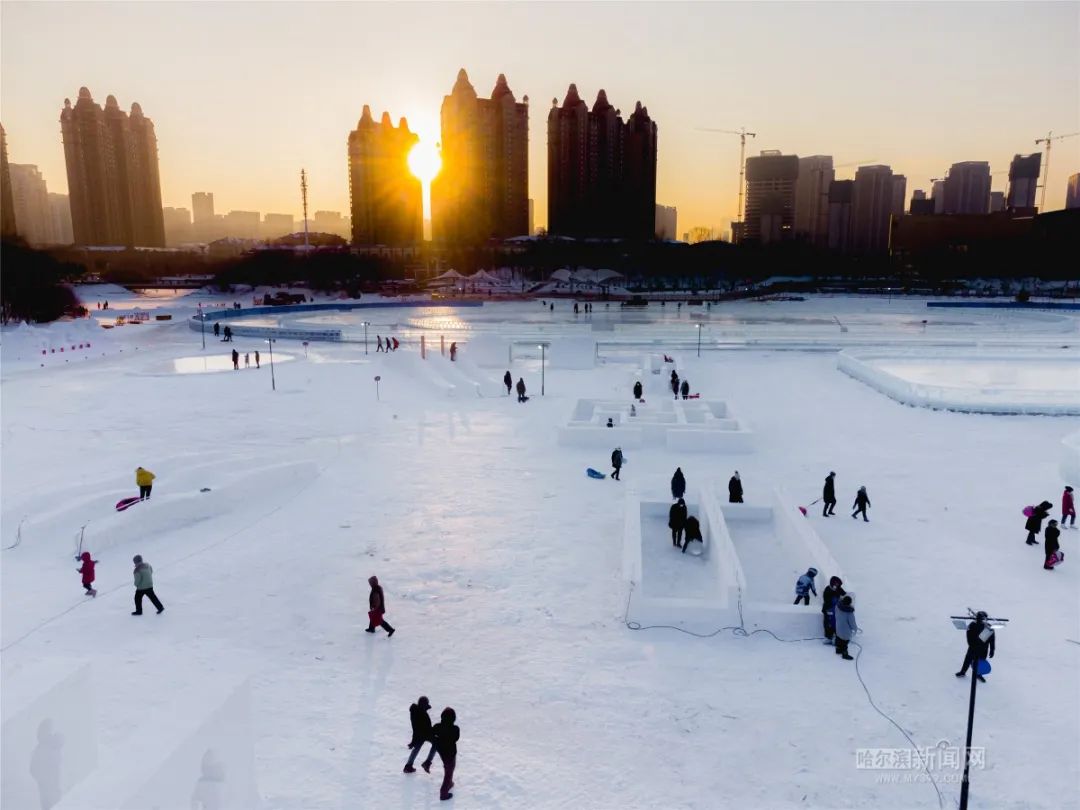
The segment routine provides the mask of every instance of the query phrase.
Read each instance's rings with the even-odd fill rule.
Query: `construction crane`
[[[836,165],[833,167],[834,169],[850,167],[854,166],[857,167],[865,165],[869,165],[875,163],[876,159],[865,159],[867,160],[855,161]]]
[[[709,128],[697,128],[701,131],[724,134],[736,135],[740,137],[740,167],[738,189],[738,222],[741,224],[743,220],[743,205],[745,162],[745,146],[747,137],[756,137],[756,133],[747,131],[744,126],[739,130],[733,130]]]
[[[1080,131],[1056,136],[1050,130],[1045,138],[1040,138],[1035,140],[1035,145],[1045,144],[1044,178],[1042,186],[1039,209],[1040,213],[1045,210],[1045,196],[1049,178],[1050,156],[1051,145],[1053,141],[1060,140],[1080,135]]]

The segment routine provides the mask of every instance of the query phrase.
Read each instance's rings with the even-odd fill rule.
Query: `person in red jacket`
[[[96,597],[97,591],[92,586],[95,579],[95,568],[97,561],[91,559],[90,553],[84,551],[81,556],[82,566],[77,570],[82,576],[82,584],[86,591],[87,595]]]
[[[1069,518],[1070,527],[1075,529],[1076,513],[1073,494],[1073,487],[1069,486],[1065,486],[1062,498],[1062,512],[1061,527],[1066,528],[1066,519]]]
[[[371,576],[368,581],[371,588],[369,599],[369,626],[365,631],[369,633],[375,633],[377,627],[382,627],[390,638],[396,630],[384,620],[385,610],[385,600],[382,587],[379,583],[376,576]]]

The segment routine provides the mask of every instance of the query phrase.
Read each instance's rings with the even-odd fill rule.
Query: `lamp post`
[[[972,667],[972,672],[965,746],[965,761],[959,805],[959,810],[968,810],[969,780],[974,713],[975,708],[977,684],[982,675],[990,672],[990,663],[985,659],[975,659],[970,662]],[[954,626],[958,629],[967,631],[967,622],[982,620],[985,628],[980,635],[980,640],[985,644],[989,644],[994,634],[993,626],[1006,627],[1009,619],[988,617],[985,612],[968,609],[968,616],[951,616]],[[967,653],[971,653],[970,645]]]
[[[364,337],[365,355],[369,354],[368,353],[368,330],[369,322],[365,321],[362,324],[364,328]]]
[[[697,331],[697,357],[700,358],[701,354],[701,332],[702,326],[699,322],[697,325],[696,323]]]
[[[541,344],[537,347],[541,348],[542,356],[542,361],[541,366],[542,376],[541,395],[544,396],[545,394],[545,369],[546,349],[545,344]]]
[[[267,341],[268,342],[271,372],[272,386],[272,390],[276,391],[276,381],[274,371],[274,367],[272,350],[273,338],[268,338]]]
[[[201,326],[202,350],[206,351],[205,350],[205,316],[202,310],[202,306],[201,301],[198,305],[198,315],[200,320]]]

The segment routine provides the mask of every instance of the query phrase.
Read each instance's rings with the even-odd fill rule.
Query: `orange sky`
[[[424,139],[437,142],[439,105],[463,66],[480,94],[487,95],[501,71],[517,96],[530,95],[530,194],[536,201],[536,225],[546,223],[546,116],[553,96],[561,100],[572,81],[591,104],[601,86],[626,115],[640,99],[659,125],[658,202],[678,206],[680,232],[700,224],[727,227],[737,206],[738,138],[699,132],[699,127],[748,128],[760,134],[751,147],[800,154],[833,154],[837,163],[884,162],[908,177],[908,196],[959,160],[989,160],[996,190],[1004,190],[1012,154],[1033,151],[1040,133],[1080,131],[1080,4],[1076,3],[752,3],[447,4],[277,3],[31,3],[6,0],[0,6],[0,117],[7,131],[11,161],[39,165],[52,191],[67,190],[58,118],[64,100],[86,84],[101,104],[111,92],[125,109],[137,100],[155,123],[159,141],[164,206],[189,207],[192,191],[214,191],[218,212],[239,209],[300,214],[298,169],[307,167],[312,209],[348,211],[346,139],[364,104],[407,118]],[[1067,175],[1080,170],[1079,137],[1060,142],[1053,151],[1047,209],[1062,207]],[[854,165],[837,173],[853,176]]]

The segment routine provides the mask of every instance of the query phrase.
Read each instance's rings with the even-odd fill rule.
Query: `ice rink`
[[[1077,317],[1057,314],[926,310],[925,300],[824,297],[804,301],[617,310],[574,316],[568,301],[484,305],[473,309],[401,309],[260,316],[266,326],[341,328],[349,343],[275,342],[274,391],[265,341],[239,336],[229,345],[190,328],[195,298],[134,299],[113,291],[109,308],[163,307],[174,319],[82,333],[82,324],[3,329],[1,618],[2,675],[24,683],[4,707],[4,762],[35,797],[28,764],[40,748],[75,774],[60,780],[60,809],[156,805],[183,809],[221,773],[223,806],[288,810],[437,807],[441,767],[405,776],[410,704],[421,694],[457,712],[461,735],[452,806],[476,808],[953,808],[961,771],[943,755],[927,774],[916,766],[867,767],[860,750],[962,750],[969,686],[955,677],[965,642],[948,618],[974,607],[1009,619],[978,700],[974,738],[986,758],[972,773],[972,806],[999,810],[1080,808],[1078,531],[1062,531],[1065,564],[1044,572],[1042,546],[1025,546],[1023,506],[1047,499],[1059,514],[1066,437],[1077,432],[1076,417],[980,414],[907,407],[836,368],[839,350],[897,348],[939,357],[945,349],[1067,352],[1037,367],[909,360],[891,370],[922,384],[1080,389],[1065,346],[1080,346]],[[627,494],[666,503],[675,466],[686,474],[690,493],[722,491],[737,468],[750,504],[787,491],[857,590],[858,668],[820,643],[820,600],[788,619],[776,638],[723,631],[702,639],[673,629],[629,629],[624,621],[632,591],[621,566]],[[726,402],[755,438],[750,454],[680,453],[652,444],[630,451],[620,481],[587,479],[587,466],[609,473],[610,448],[556,443],[581,398],[631,403],[630,384],[645,352],[670,353],[702,399]],[[774,575],[775,548],[754,554],[764,528],[745,525],[732,534],[761,592],[790,607],[795,580]],[[642,528],[670,593],[685,562],[688,590],[701,590],[700,559],[679,556],[661,519]],[[132,555],[149,560],[165,613],[132,617]],[[369,575],[383,582],[394,636],[365,634]],[[579,338],[597,344],[584,369],[561,366],[536,346]],[[97,599],[84,598],[74,557],[80,539],[98,562]],[[151,500],[117,514],[141,464],[157,474]],[[475,363],[469,348],[482,335],[514,359],[507,367]],[[823,519],[818,499],[827,472],[837,472],[837,516]],[[869,524],[847,517],[860,484],[872,498]],[[505,370],[528,385],[529,402],[520,404],[500,386]],[[439,356],[439,337],[459,342],[460,365]],[[397,353],[375,353],[375,333],[399,337]],[[70,760],[55,759],[54,733],[65,735]],[[233,347],[242,355],[239,372],[225,359]],[[49,683],[31,676],[47,664]]]

